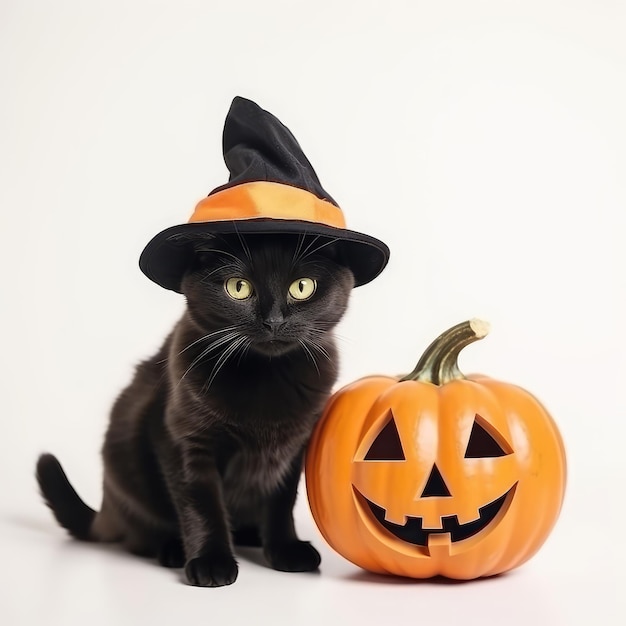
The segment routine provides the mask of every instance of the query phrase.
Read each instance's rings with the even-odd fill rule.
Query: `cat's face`
[[[244,237],[222,237],[206,241],[198,246],[195,265],[183,280],[183,291],[187,298],[188,309],[192,318],[205,333],[214,333],[215,341],[271,356],[280,355],[295,349],[316,351],[323,336],[334,327],[344,314],[354,282],[352,273],[334,259],[333,245],[312,236],[268,235],[251,235]]]

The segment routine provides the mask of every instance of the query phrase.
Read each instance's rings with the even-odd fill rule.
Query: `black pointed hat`
[[[169,228],[156,235],[143,250],[139,261],[141,270],[152,280],[165,288],[180,292],[182,277],[192,262],[194,245],[204,237],[219,234],[305,234],[336,241],[341,262],[353,271],[356,287],[370,282],[383,270],[389,258],[389,249],[384,243],[370,236],[346,229],[343,213],[331,196],[323,189],[313,168],[292,133],[274,116],[246,98],[235,97],[226,118],[223,136],[224,159],[230,173],[229,182],[215,189],[197,205],[188,223]]]

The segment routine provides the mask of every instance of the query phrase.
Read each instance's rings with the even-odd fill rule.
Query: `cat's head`
[[[351,271],[340,262],[332,241],[313,236],[293,235],[248,235],[244,236],[223,236],[205,240],[197,245],[193,265],[184,277],[182,285],[191,318],[204,333],[214,333],[214,341],[271,356],[277,356],[295,349],[314,350],[345,313],[354,281]]]

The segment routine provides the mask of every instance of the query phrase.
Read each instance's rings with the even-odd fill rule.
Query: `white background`
[[[0,170],[2,362],[0,424],[0,623],[17,624],[315,623],[626,624],[624,557],[625,401],[626,10],[624,2],[604,0],[444,1],[157,1],[3,0],[0,6]],[[321,575],[282,575],[242,556],[238,583],[226,589],[195,589],[182,585],[179,574],[109,549],[69,542],[39,500],[32,473],[37,453],[48,449],[59,456],[79,493],[96,508],[100,497],[100,445],[111,402],[129,378],[135,364],[155,350],[184,307],[182,297],[159,288],[142,275],[136,263],[143,246],[160,229],[186,221],[196,202],[228,178],[221,156],[221,131],[233,95],[249,97],[278,116],[295,133],[328,191],[341,203],[351,228],[372,234],[389,243],[393,257],[381,278],[356,291],[341,329],[342,384],[372,372],[407,372],[430,341],[445,328],[475,315],[491,321],[493,333],[464,353],[461,367],[522,385],[537,395],[557,419],[567,446],[570,473],[566,501],[559,523],[537,557],[507,577],[460,585],[367,576],[324,546],[302,496],[297,507],[298,528],[324,553]]]

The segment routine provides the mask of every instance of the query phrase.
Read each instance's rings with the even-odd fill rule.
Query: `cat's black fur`
[[[41,491],[60,524],[79,540],[118,541],[134,553],[155,557],[165,566],[184,567],[188,583],[203,586],[219,586],[233,583],[238,572],[232,544],[260,545],[272,568],[287,571],[313,571],[320,565],[319,553],[307,542],[298,540],[292,514],[305,447],[337,376],[337,355],[332,330],[345,312],[354,281],[351,272],[335,258],[332,243],[310,237],[258,236],[224,237],[204,241],[182,283],[188,308],[156,355],[138,366],[133,381],[120,395],[113,408],[103,448],[104,471],[103,502],[97,513],[85,505],[70,485],[56,458],[49,454],[41,455],[36,469]],[[246,300],[235,300],[225,293],[225,281],[231,277],[244,277],[254,285],[254,295]],[[290,283],[305,276],[317,280],[317,290],[309,300],[297,301],[287,295]]]

